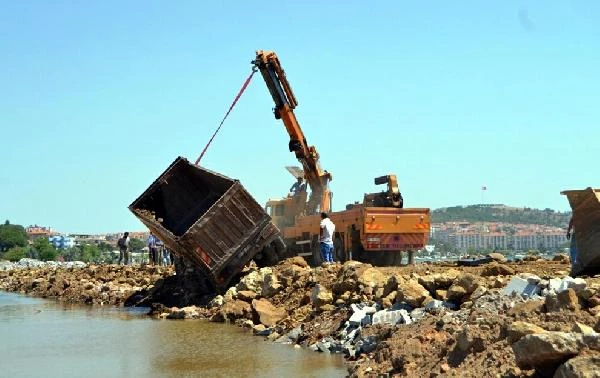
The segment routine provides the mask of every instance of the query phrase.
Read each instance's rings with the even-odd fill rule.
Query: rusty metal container
[[[190,163],[186,158],[178,157],[128,208],[177,255],[185,257],[195,265],[201,268],[218,290],[224,289],[249,261],[274,240],[280,237],[280,232],[272,223],[270,217],[238,181]]]
[[[600,189],[589,188],[582,190],[568,190],[560,193],[566,195],[573,212],[574,232],[576,242],[577,254],[577,262],[572,268],[572,275],[581,275],[586,274],[590,275],[600,273]]]

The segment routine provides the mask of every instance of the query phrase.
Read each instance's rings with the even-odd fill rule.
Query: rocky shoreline
[[[518,377],[523,376],[600,377],[600,276],[573,279],[568,277],[569,265],[567,256],[558,256],[554,262],[544,260],[507,263],[500,259],[478,267],[456,266],[452,264],[423,264],[400,267],[376,267],[353,261],[310,268],[302,258],[288,259],[273,267],[248,267],[239,283],[222,295],[208,295],[193,284],[193,269],[167,267],[141,266],[91,265],[68,263],[44,263],[0,264],[0,289],[59,300],[100,305],[151,305],[151,315],[158,318],[177,319],[203,318],[218,322],[228,321],[249,329],[255,334],[277,343],[292,344],[327,353],[344,353],[349,365],[349,375],[357,377],[378,376]]]

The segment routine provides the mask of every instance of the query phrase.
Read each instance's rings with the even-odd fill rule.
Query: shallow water
[[[347,374],[341,356],[321,354],[303,349],[296,349],[289,345],[272,344],[235,326],[198,320],[173,321],[152,319],[144,315],[147,309],[126,309],[62,304],[54,301],[32,298],[10,293],[0,292],[0,376],[11,377],[247,377],[342,377]]]

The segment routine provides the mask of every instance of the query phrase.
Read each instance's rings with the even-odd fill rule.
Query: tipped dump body
[[[217,289],[224,288],[231,280],[263,247],[280,236],[279,231],[271,222],[271,218],[238,181],[192,164],[184,158],[178,157],[128,208],[177,255],[185,257],[201,268],[211,280]]]
[[[568,190],[560,193],[566,195],[573,212],[574,234],[575,234],[577,253],[577,261],[573,268],[573,275],[592,274],[596,274],[600,273],[600,189],[595,189],[589,188],[582,190]]]

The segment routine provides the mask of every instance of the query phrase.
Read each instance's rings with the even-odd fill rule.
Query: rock
[[[536,325],[529,323],[521,321],[516,321],[507,326],[507,340],[510,345],[518,341],[523,337],[530,334],[543,333],[547,331]]]
[[[302,333],[302,329],[301,327],[297,327],[293,329],[286,334],[291,340],[295,342],[296,341],[298,340]]]
[[[309,266],[305,259],[303,257],[299,256],[295,256],[293,257],[288,259],[287,261],[294,265],[298,266],[302,268],[308,268]]]
[[[333,303],[333,296],[332,292],[328,290],[321,284],[318,284],[313,287],[311,295],[311,301],[314,308],[319,309],[323,306],[329,304]]]
[[[476,288],[478,284],[476,276],[470,273],[463,273],[456,278],[456,280],[455,284],[465,289],[467,294],[471,294]]]
[[[515,304],[514,306],[507,311],[509,316],[525,316],[529,315],[533,313],[539,313],[543,312],[544,308],[544,300],[527,300],[527,301],[520,303]]]
[[[482,286],[478,286],[472,294],[471,293],[470,299],[472,300],[476,300],[488,292],[486,288]]]
[[[408,313],[405,309],[396,309],[398,310],[390,309],[385,309],[387,310],[382,310],[375,313],[372,318],[372,324],[387,324],[391,325],[402,324],[408,324],[413,323]]]
[[[262,285],[265,278],[265,275],[273,273],[271,267],[265,267],[258,270],[254,270],[244,276],[236,286],[237,291],[242,291],[246,290],[255,292],[260,294],[262,289]]]
[[[354,304],[350,304],[353,312],[349,320],[349,324],[353,326],[360,326],[372,323],[370,315],[368,315],[363,306],[358,305]]]
[[[435,292],[438,288],[435,277],[434,275],[425,275],[427,276],[422,276],[418,278],[418,283],[424,287],[431,293],[435,293]]]
[[[487,256],[491,258],[495,261],[498,262],[503,263],[507,262],[507,258],[503,255],[500,253],[491,253],[487,255]]]
[[[445,302],[440,300],[430,300],[430,301],[424,303],[424,309],[430,311],[435,309],[444,308],[455,309],[458,307],[454,304],[449,302]]]
[[[552,259],[552,261],[565,263],[569,263],[570,261],[570,259],[568,255],[567,254],[559,253],[560,254],[556,254]]]
[[[593,328],[584,324],[577,322],[576,322],[573,327],[573,332],[580,333],[586,335],[591,335],[596,334],[596,333]]]
[[[387,277],[378,269],[373,267],[369,267],[360,273],[357,280],[358,284],[367,287],[384,287],[387,281]]]
[[[231,301],[225,302],[219,311],[224,319],[233,320],[240,318],[247,317],[251,314],[251,308],[250,304],[241,300],[233,300]]]
[[[399,302],[403,301],[414,308],[421,307],[425,299],[429,297],[429,291],[417,282],[413,280],[411,280],[398,287],[396,300]]]
[[[270,298],[271,297],[280,291],[283,287],[279,282],[276,275],[272,272],[264,274],[264,279],[261,286],[261,295],[266,298]]]
[[[446,297],[448,300],[453,302],[460,303],[465,295],[467,294],[467,292],[465,288],[456,284],[454,284],[449,288],[447,292]]]
[[[554,374],[554,378],[600,378],[600,356],[596,355],[589,356],[578,356],[571,359],[566,362],[559,367]]]
[[[237,291],[237,298],[244,301],[249,302],[249,303],[258,296],[256,292],[248,290]]]
[[[225,302],[230,301],[237,297],[237,291],[236,287],[230,287],[225,293],[223,297],[223,301]]]
[[[450,269],[445,272],[441,274],[434,274],[436,287],[446,289],[450,287],[454,281],[460,274],[459,270],[454,269]]]
[[[521,296],[530,297],[539,294],[540,290],[536,284],[531,284],[527,280],[520,277],[513,277],[506,287],[502,291],[503,294],[509,296],[514,293]]]
[[[553,366],[557,366],[580,352],[582,345],[581,335],[561,332],[546,332],[527,335],[512,345],[517,364],[521,368],[547,368]]]
[[[436,289],[438,290],[435,290],[435,299],[442,300],[442,301],[447,300],[447,290],[440,289]]]
[[[571,311],[579,311],[581,307],[579,303],[579,300],[574,290],[570,288],[555,295],[550,295],[546,296],[545,303],[546,309],[548,312],[552,312],[564,310]]]
[[[590,313],[591,314],[596,317],[600,317],[600,305],[596,306],[592,308],[589,308],[588,310]]]
[[[271,330],[264,325],[265,324],[257,324],[252,327],[252,328],[255,335],[260,336],[268,336],[269,333],[270,335]]]
[[[561,292],[570,288],[574,290],[577,294],[578,293],[583,290],[587,287],[587,283],[584,279],[580,278],[573,278],[568,276],[563,278],[560,286],[558,291]]]
[[[440,367],[440,371],[443,373],[447,373],[450,369],[450,365],[449,367],[448,363],[443,363]]]
[[[481,276],[511,276],[515,274],[514,269],[502,264],[496,262],[492,262],[484,267],[481,273]]]
[[[276,307],[268,300],[263,298],[261,299],[254,299],[252,302],[252,307],[256,313],[261,323],[268,327],[272,327],[279,321],[283,319],[287,316],[287,310],[280,308]]]

